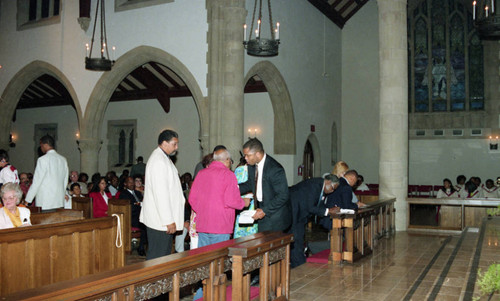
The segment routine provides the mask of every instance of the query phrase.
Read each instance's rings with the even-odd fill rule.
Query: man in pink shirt
[[[198,244],[198,248],[223,241],[228,240],[233,230],[235,219],[235,209],[239,210],[249,205],[250,199],[241,199],[235,174],[230,169],[232,160],[229,152],[225,149],[221,149],[214,152],[213,159],[209,166],[198,173],[193,183],[189,196],[189,203],[197,215],[196,227],[199,239]]]

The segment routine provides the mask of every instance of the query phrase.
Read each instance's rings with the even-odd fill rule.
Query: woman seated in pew
[[[436,196],[436,198],[452,198],[450,197],[459,198],[458,193],[454,186],[452,184],[450,179],[446,178],[443,181],[443,187],[440,189],[439,190]]]
[[[31,226],[30,215],[30,210],[24,207],[18,207],[22,197],[22,192],[18,184],[12,183],[10,182],[3,185],[0,192],[0,196],[2,200],[4,207],[0,209],[0,229],[5,229],[17,227]]]
[[[105,177],[101,177],[97,183],[94,183],[93,188],[89,195],[90,198],[92,198],[93,206],[93,218],[105,217],[109,215],[107,213],[108,209],[108,200],[114,197],[107,190],[107,182]],[[119,193],[117,193],[114,198],[119,198]]]

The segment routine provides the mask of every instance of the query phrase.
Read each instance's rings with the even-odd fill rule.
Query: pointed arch
[[[11,126],[11,120],[22,94],[31,83],[42,75],[47,74],[53,77],[63,84],[69,93],[75,106],[79,125],[82,118],[82,113],[79,101],[76,93],[69,79],[58,69],[49,63],[42,61],[33,61],[24,67],[17,73],[15,74],[6,87],[1,97],[0,108],[0,146],[5,147],[8,145],[9,133]]]
[[[321,171],[321,153],[319,141],[314,133],[312,133],[308,136],[307,141],[311,144],[313,152],[314,160],[314,167],[313,176],[316,177],[320,177],[322,176]]]
[[[291,99],[285,80],[277,68],[270,61],[261,61],[257,63],[248,71],[244,82],[247,83],[253,76],[258,75],[262,80],[269,94],[273,109],[274,117],[274,154],[296,154],[296,139],[294,115]]]
[[[197,108],[200,120],[200,140],[204,137],[208,136],[208,105],[194,77],[185,65],[172,55],[160,49],[148,46],[139,46],[129,51],[120,57],[116,62],[111,71],[105,72],[99,80],[91,93],[85,112],[81,128],[81,135],[82,139],[95,140],[100,140],[101,129],[107,105],[115,89],[120,83],[131,71],[144,64],[150,62],[155,62],[163,65],[170,69],[174,72],[184,81],[191,92]]]

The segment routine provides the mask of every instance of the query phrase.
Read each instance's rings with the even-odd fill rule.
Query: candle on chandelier
[[[277,22],[276,37],[276,39],[279,39],[279,32],[280,24],[281,23]]]
[[[476,10],[476,1],[473,1],[473,20],[475,20]]]
[[[84,46],[86,46],[86,57],[89,57],[89,44],[88,43]]]
[[[112,48],[112,60],[115,60],[115,52],[116,48],[114,45]]]
[[[244,35],[243,40],[246,41],[247,27],[247,26],[245,23],[243,27],[244,27]]]
[[[489,7],[487,6],[485,6],[485,13],[486,19],[488,17],[489,11]]]
[[[259,36],[259,32],[257,28],[255,31],[256,38],[260,37]]]
[[[494,5],[494,1],[496,0],[492,0],[491,3],[491,12],[494,13],[494,8],[495,10]]]
[[[259,18],[258,23],[257,31],[260,33],[260,29],[261,21]]]

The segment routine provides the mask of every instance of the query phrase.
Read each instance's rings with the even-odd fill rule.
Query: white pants
[[[187,234],[188,229],[184,227],[182,233],[183,234],[176,235],[175,238],[175,251],[179,253],[185,251],[184,244],[185,238]]]

